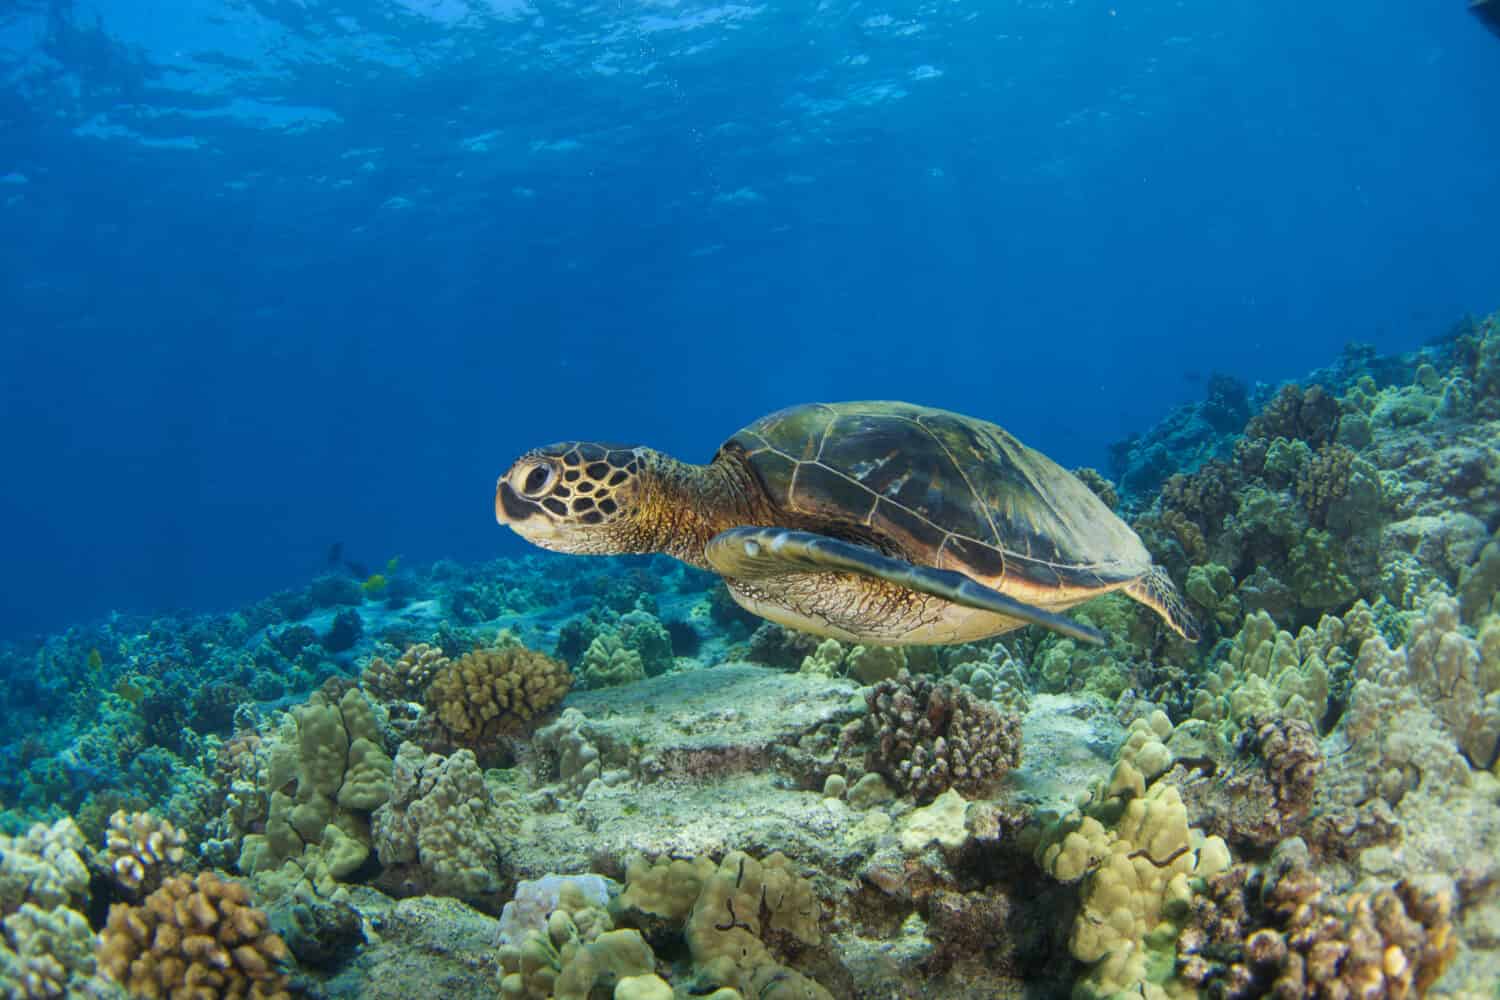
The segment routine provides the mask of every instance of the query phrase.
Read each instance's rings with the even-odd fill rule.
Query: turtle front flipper
[[[1103,645],[1103,634],[1066,617],[1020,602],[957,572],[918,565],[883,555],[868,547],[809,532],[778,528],[740,527],[721,532],[708,542],[704,553],[711,568],[729,579],[754,583],[813,573],[850,573],[1026,623],[1035,624],[1082,641]]]

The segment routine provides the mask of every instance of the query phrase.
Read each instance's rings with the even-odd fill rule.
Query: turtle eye
[[[528,498],[535,499],[545,494],[554,482],[556,477],[555,470],[549,464],[538,464],[527,473],[521,487],[521,494]]]

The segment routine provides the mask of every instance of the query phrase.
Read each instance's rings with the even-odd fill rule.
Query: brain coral
[[[101,932],[98,956],[101,967],[135,997],[158,998],[289,1000],[285,977],[276,966],[288,953],[282,939],[269,931],[266,913],[250,906],[248,890],[237,883],[222,881],[209,871],[190,879],[180,875],[169,879],[138,907],[116,902],[111,908],[107,925]]]
[[[520,646],[473,650],[436,673],[427,692],[427,703],[454,744],[480,749],[492,744],[499,736],[520,734],[534,720],[562,700],[573,680],[564,662]]]

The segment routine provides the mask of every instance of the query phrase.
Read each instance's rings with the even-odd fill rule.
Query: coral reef
[[[1228,719],[1241,726],[1254,718],[1289,718],[1319,726],[1328,712],[1332,678],[1351,663],[1350,649],[1357,649],[1364,640],[1377,634],[1373,611],[1361,601],[1342,617],[1323,615],[1316,628],[1302,627],[1296,636],[1278,628],[1270,615],[1261,610],[1247,616],[1241,629],[1229,645],[1226,656],[1208,673],[1193,705],[1193,717],[1208,720]]]
[[[1104,797],[1096,799],[1090,810],[1065,817],[1047,830],[1037,860],[1048,873],[1063,882],[1081,882],[1081,907],[1068,944],[1074,957],[1090,966],[1074,993],[1094,997],[1108,997],[1127,990],[1149,997],[1163,997],[1171,966],[1162,960],[1172,938],[1162,931],[1180,924],[1193,900],[1193,880],[1204,880],[1227,869],[1231,861],[1227,846],[1218,837],[1207,837],[1188,826],[1186,809],[1175,785],[1161,781],[1141,793],[1117,777]]]
[[[1395,698],[1400,690],[1413,693],[1434,712],[1469,762],[1476,768],[1487,769],[1500,765],[1500,618],[1487,618],[1477,638],[1469,638],[1460,631],[1458,603],[1443,594],[1430,600],[1423,615],[1413,623],[1407,644],[1393,652],[1381,636],[1374,636],[1362,646],[1354,668],[1353,700]]]
[[[694,993],[736,989],[740,995],[810,1000],[832,1000],[829,991],[786,965],[776,952],[790,958],[821,943],[820,906],[810,884],[799,876],[784,855],[776,852],[761,861],[739,851],[728,853],[716,866],[710,859],[660,859],[653,864],[638,856],[627,861],[627,884],[615,907],[621,921],[638,927],[656,941],[674,927],[686,942],[693,964]]]
[[[1119,502],[1118,493],[1113,483],[1097,470],[1091,467],[1082,467],[1073,470],[1073,474],[1081,481],[1112,510],[1118,506]]]
[[[1335,363],[1284,387],[1210,377],[1205,396],[1110,452],[1110,479],[1084,468],[1079,477],[1134,524],[1156,560],[1184,584],[1205,638],[1181,644],[1123,594],[1088,601],[1068,613],[1111,637],[1102,648],[1028,628],[968,646],[890,648],[818,638],[746,615],[715,576],[656,557],[586,560],[539,554],[470,565],[349,567],[224,615],[115,615],[40,638],[0,642],[9,743],[0,748],[0,994],[19,997],[310,996],[403,1000],[440,987],[451,1000],[501,996],[631,1000],[925,996],[1355,997],[1489,997],[1500,975],[1500,321],[1492,316],[1397,357],[1352,344]]]
[[[585,688],[597,688],[631,683],[645,678],[646,670],[643,658],[638,650],[627,645],[617,632],[605,631],[594,637],[579,663],[579,684]]]
[[[547,917],[545,928],[527,932],[518,943],[501,945],[499,956],[501,969],[500,996],[529,1000],[588,1000],[596,987],[608,989],[618,998],[620,981],[654,975],[654,955],[638,931],[626,929],[615,930],[609,914],[586,897],[575,883],[563,884],[557,906]]]

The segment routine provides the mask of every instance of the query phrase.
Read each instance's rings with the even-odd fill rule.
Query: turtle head
[[[657,453],[645,448],[581,442],[563,442],[530,451],[513,463],[497,482],[495,505],[496,519],[534,544],[553,551],[582,554],[614,554],[651,551],[640,518],[643,483]]]

